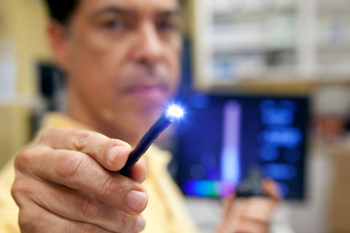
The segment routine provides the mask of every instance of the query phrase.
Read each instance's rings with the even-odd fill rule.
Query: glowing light
[[[166,114],[166,116],[172,119],[175,119],[183,117],[184,113],[183,109],[180,106],[176,105],[172,105],[168,107]]]

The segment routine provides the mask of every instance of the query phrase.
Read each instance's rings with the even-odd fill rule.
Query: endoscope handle
[[[250,171],[248,177],[241,181],[238,186],[236,190],[236,197],[243,197],[262,196],[266,196],[261,186],[261,181],[263,180],[263,176],[260,168],[255,168],[251,170]]]

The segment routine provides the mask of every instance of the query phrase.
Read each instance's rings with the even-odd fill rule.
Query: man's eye
[[[158,29],[164,31],[176,31],[178,28],[177,24],[172,22],[162,22],[158,24]]]
[[[117,30],[121,28],[122,27],[122,23],[119,21],[113,20],[115,21],[109,21],[104,24],[104,27],[110,30]]]

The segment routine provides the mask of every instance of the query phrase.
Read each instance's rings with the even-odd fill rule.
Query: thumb
[[[229,196],[222,198],[223,210],[223,215],[221,221],[216,229],[215,233],[223,233],[228,226],[227,227],[229,218],[230,220],[230,216],[232,213],[233,209],[236,198],[236,194],[234,193]]]
[[[222,199],[222,201],[224,209],[224,219],[226,219],[230,214],[230,212],[233,208],[234,202],[235,204],[236,197],[236,193],[234,193],[229,196]]]
[[[282,193],[281,189],[277,183],[271,179],[265,178],[264,178],[261,183],[263,190],[267,195],[267,196],[271,198],[277,202],[281,199],[282,195]]]

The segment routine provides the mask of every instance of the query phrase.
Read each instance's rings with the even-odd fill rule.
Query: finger
[[[276,182],[270,179],[266,178],[264,178],[261,183],[263,189],[266,194],[271,198],[277,202],[279,201],[282,196],[282,193],[280,188]]]
[[[267,233],[268,231],[268,225],[264,224],[262,224],[259,222],[254,221],[250,219],[246,219],[242,217],[241,217],[238,222],[233,232],[238,233]]]
[[[233,210],[233,206],[236,200],[236,196],[235,193],[225,198],[223,198],[224,210],[224,219],[225,219],[229,216],[231,211]]]
[[[272,199],[268,198],[261,198],[255,197],[253,198],[245,199],[235,203],[233,207],[230,212],[229,219],[227,224],[226,229],[236,229],[232,232],[255,232],[253,233],[260,232],[258,229],[264,229],[268,227],[271,218],[272,212],[274,209],[275,203]]]
[[[225,225],[226,224],[225,228],[231,230],[233,233],[232,229],[235,229],[238,223],[239,222],[241,217],[242,211],[244,208],[243,202],[241,201],[235,201],[229,211],[229,213],[226,219]]]
[[[63,233],[61,232],[70,233],[84,232],[89,233],[110,233],[113,231],[108,231],[95,225],[81,222],[74,221],[62,218],[49,212],[33,203],[30,203],[20,210],[19,217],[19,225],[21,229],[21,232],[28,233],[48,233],[46,232],[55,233]]]
[[[144,219],[140,216],[131,216],[102,202],[92,195],[81,191],[70,189],[66,187],[47,182],[43,182],[34,180],[27,181],[21,185],[21,189],[25,189],[27,185],[34,191],[29,194],[28,198],[31,198],[36,204],[49,211],[66,219],[89,223],[96,225],[107,230],[121,232],[137,232],[142,230],[145,225]]]
[[[93,159],[80,152],[65,150],[52,150],[45,148],[37,148],[34,153],[27,151],[21,158],[16,160],[16,167],[20,167],[17,171],[32,173],[40,179],[48,180],[54,183],[63,185],[73,189],[81,190],[94,196],[103,202],[109,205],[119,209],[129,214],[140,214],[145,208],[148,201],[148,197],[144,188],[136,182],[115,172],[110,172],[104,169]]]
[[[233,195],[231,195],[222,199],[224,210],[224,215],[222,219],[222,221],[218,226],[215,232],[218,233],[223,233],[227,231],[227,229],[232,229],[236,222],[236,219],[234,215],[235,214],[234,205],[235,207],[235,202],[236,198],[234,193]]]
[[[250,198],[246,200],[241,205],[245,207],[241,210],[241,217],[256,222],[260,223],[263,225],[267,225],[269,222],[272,216],[274,210],[276,206],[276,202],[270,198],[254,197],[255,198]]]
[[[41,143],[50,147],[54,149],[60,149],[78,151],[89,155],[105,168],[111,171],[118,171],[123,168],[131,151],[131,146],[125,142],[115,139],[111,139],[99,133],[83,130],[76,130],[61,128],[55,128],[50,130],[49,130],[43,135],[41,139]]]
[[[136,181],[136,182],[141,184],[145,180],[147,176],[147,172],[148,168],[147,161],[144,157],[141,157],[139,161],[135,164],[131,171],[129,176],[132,180]]]

